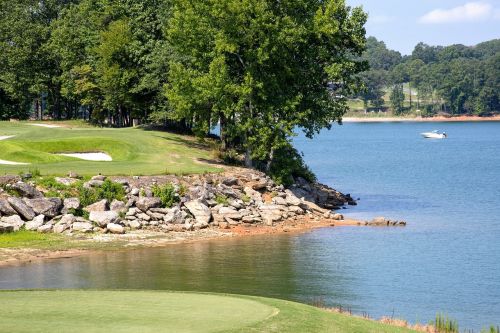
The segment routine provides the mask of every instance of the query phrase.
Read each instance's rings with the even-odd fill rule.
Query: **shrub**
[[[436,331],[440,333],[459,333],[459,330],[458,323],[454,320],[448,317],[441,314],[437,314],[436,317],[435,321],[433,324],[435,328]]]
[[[295,178],[301,177],[311,182],[316,182],[316,177],[312,171],[308,167],[305,163],[302,156],[293,146],[289,145],[276,151],[269,175],[276,183],[286,185],[284,186],[289,186],[293,184]]]
[[[89,188],[84,187],[82,182],[78,183],[78,188],[79,198],[82,206],[87,206],[96,202],[106,199],[110,202],[116,199],[117,200],[123,201],[125,196],[125,192],[122,185],[114,182],[108,179],[106,179],[101,187]]]
[[[168,208],[172,207],[175,203],[179,202],[179,196],[176,192],[176,190],[175,186],[171,183],[163,185],[156,185],[152,187],[152,191],[154,196],[160,198],[161,201],[163,206]]]
[[[216,195],[215,200],[218,203],[216,204],[229,205],[229,202],[227,196],[221,195]]]

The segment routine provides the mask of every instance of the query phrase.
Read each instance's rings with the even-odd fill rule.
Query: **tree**
[[[347,109],[345,96],[352,94],[357,89],[359,80],[355,75],[365,69],[365,62],[355,59],[364,51],[366,14],[359,8],[348,8],[343,1],[290,0],[286,1],[260,0],[206,0],[202,1],[172,0],[173,6],[166,28],[167,36],[172,48],[169,77],[170,82],[166,87],[166,94],[174,112],[173,117],[189,119],[198,133],[206,133],[210,126],[220,121],[223,139],[230,144],[239,143],[244,147],[247,166],[264,164],[263,168],[270,171],[276,152],[290,145],[289,139],[297,128],[301,128],[310,138],[322,128],[329,128],[333,122],[339,121]]]
[[[394,110],[395,114],[399,115],[403,113],[404,111],[404,96],[403,85],[401,84],[396,84],[392,89],[390,96],[390,99],[393,110]]]

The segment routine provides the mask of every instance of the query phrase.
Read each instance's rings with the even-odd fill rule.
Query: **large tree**
[[[365,69],[365,62],[358,60],[365,48],[365,29],[366,15],[361,8],[350,8],[341,0],[287,0],[283,1],[265,0],[172,0],[172,10],[166,29],[167,37],[172,49],[169,77],[166,93],[173,111],[173,117],[189,119],[199,133],[206,133],[212,125],[219,121],[224,142],[240,142],[246,151],[246,164],[250,166],[266,161],[264,168],[269,171],[277,151],[289,146],[289,140],[297,128],[301,128],[309,138],[323,128],[329,128],[333,122],[340,121],[347,109],[345,96],[351,95],[359,85],[356,75]]]

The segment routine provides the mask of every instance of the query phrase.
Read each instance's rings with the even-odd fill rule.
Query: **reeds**
[[[434,327],[437,333],[459,333],[459,327],[457,321],[450,318],[441,314],[437,314],[436,317],[435,321],[433,324]]]

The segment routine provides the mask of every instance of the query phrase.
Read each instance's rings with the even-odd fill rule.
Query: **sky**
[[[369,15],[368,22],[366,26],[368,36],[373,36],[385,42],[389,48],[399,51],[403,54],[411,54],[415,45],[421,42],[431,45],[443,45],[462,44],[472,46],[484,41],[500,38],[500,0],[416,0],[346,0],[350,6],[362,6]]]

